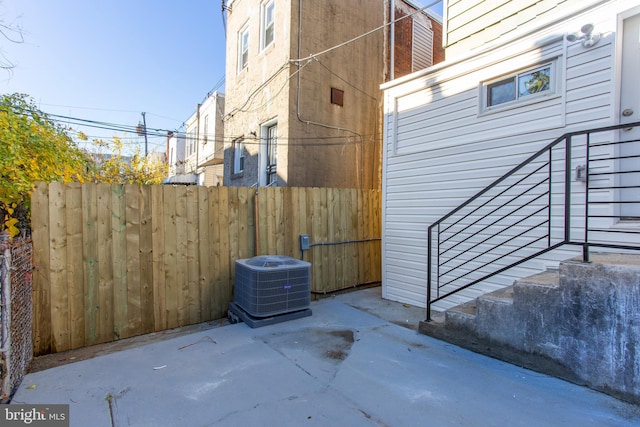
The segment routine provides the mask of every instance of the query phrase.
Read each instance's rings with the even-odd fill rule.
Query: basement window
[[[343,106],[344,98],[344,91],[336,88],[331,88],[331,103],[342,107]]]

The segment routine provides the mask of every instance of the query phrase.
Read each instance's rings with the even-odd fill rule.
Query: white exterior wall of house
[[[427,228],[434,222],[535,152],[565,133],[618,124],[620,115],[621,27],[623,18],[640,12],[640,0],[597,1],[575,1],[530,3],[561,3],[556,9],[546,11],[537,19],[531,16],[515,29],[498,38],[461,42],[465,37],[457,36],[458,47],[447,53],[447,61],[431,68],[383,85],[385,103],[383,161],[383,298],[426,307],[427,267]],[[483,83],[542,64],[552,64],[552,90],[543,96],[533,96],[500,108],[484,109]],[[557,261],[577,255],[575,250],[568,248],[549,253],[543,258],[530,261],[437,304],[434,309],[444,309],[494,289],[512,284],[514,280],[555,265]],[[577,31],[586,23],[592,23],[603,38],[594,46],[585,49],[580,42],[569,43],[564,36]],[[482,22],[480,15],[470,19],[477,28]],[[500,2],[521,5],[528,2]],[[467,31],[470,36],[478,31]]]
[[[169,167],[169,176],[173,176],[183,174],[185,170],[184,166],[185,154],[185,139],[184,135],[173,133],[168,137],[167,150],[167,156]]]
[[[223,172],[224,144],[223,139],[224,131],[222,119],[224,112],[224,95],[215,91],[207,95],[204,101],[196,107],[196,111],[192,115],[185,123],[186,132],[185,149],[185,173],[196,173],[198,177],[198,185],[205,185],[210,186],[222,184]]]

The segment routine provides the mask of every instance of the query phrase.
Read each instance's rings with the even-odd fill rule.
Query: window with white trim
[[[196,145],[196,133],[195,129],[189,129],[187,133],[187,156],[190,156],[194,154],[196,150],[195,143]]]
[[[485,100],[484,107],[489,108],[503,104],[528,99],[535,96],[553,93],[555,84],[554,71],[554,63],[547,64],[516,73],[510,76],[487,82],[483,84],[483,93]]]
[[[207,115],[205,115],[204,120],[203,132],[203,136],[202,141],[203,139],[203,144],[206,144],[208,141],[208,131],[209,133],[208,126],[208,122],[209,116]]]
[[[244,143],[242,138],[233,141],[234,154],[233,157],[233,174],[237,174],[242,173],[244,169],[245,153],[244,147]]]
[[[247,24],[238,32],[238,74],[247,67],[248,63],[249,39],[249,29]]]
[[[270,0],[262,3],[261,8],[261,50],[265,49],[268,46],[274,41],[274,34],[275,26],[274,22],[275,12],[275,0]]]

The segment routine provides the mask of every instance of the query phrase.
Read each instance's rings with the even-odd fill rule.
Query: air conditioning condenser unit
[[[285,256],[273,255],[265,255],[246,259],[236,260],[235,267],[234,302],[230,304],[228,316],[231,323],[237,323],[240,319],[252,327],[257,327],[311,315],[310,298],[311,263]]]

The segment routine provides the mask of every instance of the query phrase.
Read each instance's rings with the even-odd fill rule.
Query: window
[[[206,114],[204,118],[203,133],[203,144],[206,144],[208,139],[208,122],[209,116],[207,115]]]
[[[529,96],[552,92],[553,83],[552,78],[552,64],[546,64],[544,66],[528,70],[485,85],[486,89],[486,107],[490,107],[514,101],[520,100]]]
[[[196,149],[195,145],[196,143],[196,133],[194,129],[188,131],[187,137],[188,141],[187,146],[187,156],[190,156],[195,153]]]
[[[265,48],[271,44],[274,40],[274,0],[264,2],[261,6],[261,50]]]
[[[246,68],[248,64],[248,57],[249,33],[248,26],[246,26],[239,32],[238,43],[238,72],[240,72]]]
[[[266,186],[277,185],[277,124],[273,124],[266,127],[266,148],[267,154],[266,177]]]
[[[238,174],[244,171],[244,163],[245,159],[244,154],[245,153],[243,139],[239,139],[233,142],[234,149],[234,153],[233,158],[234,156],[233,169],[233,174]]]

